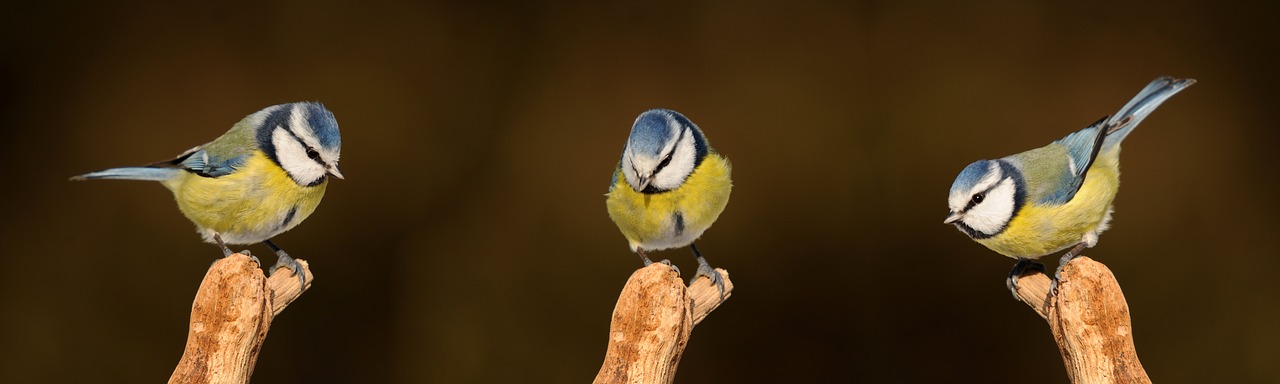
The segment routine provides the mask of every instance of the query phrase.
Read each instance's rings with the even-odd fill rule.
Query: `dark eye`
[[[320,155],[318,152],[311,148],[307,148],[306,151],[307,156],[312,159],[316,161],[320,161]]]
[[[654,171],[655,174],[659,172],[667,166],[668,166],[672,159],[672,155],[674,154],[674,150],[666,155],[656,167]]]
[[[976,204],[981,203],[985,198],[985,193],[977,193],[979,194],[975,194],[972,198],[973,203]]]

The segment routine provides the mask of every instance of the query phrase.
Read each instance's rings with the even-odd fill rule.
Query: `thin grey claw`
[[[1061,274],[1064,267],[1076,258],[1087,246],[1085,243],[1079,243],[1068,251],[1060,258],[1059,263],[1053,275],[1049,291],[1050,296],[1053,296],[1057,294]]]
[[[712,280],[712,283],[716,285],[720,292],[721,298],[723,299],[726,292],[726,288],[723,276],[708,264],[703,263],[699,265],[698,271],[688,284],[692,285],[696,281],[699,276],[705,276]]]
[[[668,259],[664,259],[660,261],[659,262],[659,263],[664,264],[668,266],[674,270],[679,276],[681,273],[680,269],[675,265]]]
[[[278,251],[278,261],[270,270],[270,275],[274,275],[277,270],[283,267],[291,271],[299,280],[301,286],[305,287],[306,283],[306,280],[302,265],[295,259],[289,256],[284,251]]]
[[[267,240],[262,242],[278,256],[277,262],[270,270],[269,275],[273,275],[278,268],[283,267],[288,269],[297,276],[302,287],[306,287],[306,278],[301,264],[296,260],[291,257],[284,251],[269,240]]]
[[[1018,294],[1018,281],[1020,277],[1026,270],[1031,269],[1044,272],[1045,268],[1043,264],[1031,259],[1018,259],[1018,261],[1010,272],[1006,280],[1006,285],[1015,300],[1022,301]]]
[[[691,243],[690,248],[699,264],[697,272],[694,277],[689,281],[691,286],[698,276],[706,276],[711,279],[714,284],[718,287],[723,301],[726,290],[723,277],[720,273],[710,266],[709,264],[698,249],[695,244]]]

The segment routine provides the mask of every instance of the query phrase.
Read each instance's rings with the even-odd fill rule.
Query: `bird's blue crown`
[[[673,124],[679,127],[687,126],[692,127],[693,123],[684,116],[675,111],[664,109],[653,109],[640,114],[633,125],[629,140],[629,144],[633,152],[657,156],[668,142],[674,140],[676,135],[680,134],[681,130],[672,128]]]
[[[313,129],[322,146],[329,148],[341,148],[341,138],[338,125],[333,113],[326,109],[322,104],[315,102],[303,102],[294,104],[304,109],[304,113],[307,117],[308,123]]]
[[[964,168],[956,178],[951,188],[951,192],[966,192],[974,188],[979,181],[991,170],[991,160],[980,160],[970,164]]]
[[[323,148],[332,150],[341,149],[341,138],[338,125],[334,115],[321,104],[316,102],[296,102],[269,107],[258,113],[267,113],[261,125],[268,128],[281,127],[289,127],[295,110],[301,112],[312,132]],[[260,143],[265,146],[270,145],[272,129],[264,129],[258,133]]]

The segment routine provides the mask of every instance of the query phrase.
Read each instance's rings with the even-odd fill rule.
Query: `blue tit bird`
[[[950,211],[944,223],[952,224],[977,242],[999,253],[1018,260],[1007,280],[1007,285],[1017,298],[1017,279],[1029,266],[1043,271],[1043,265],[1033,259],[1070,248],[1061,258],[1054,276],[1051,292],[1055,289],[1062,268],[1083,250],[1096,244],[1100,234],[1108,228],[1119,183],[1119,162],[1120,145],[1124,138],[1164,101],[1194,83],[1195,79],[1177,79],[1162,76],[1151,82],[1115,114],[1043,147],[994,160],[980,160],[965,167],[956,178],[950,190],[948,201]]]
[[[710,266],[693,243],[715,222],[727,205],[732,187],[730,163],[710,146],[702,131],[686,117],[672,110],[654,109],[640,114],[634,122],[620,161],[614,172],[606,202],[608,213],[629,243],[631,250],[640,256],[646,267],[652,263],[645,252],[689,246],[699,264],[696,276],[708,276],[724,294],[723,277]]]
[[[157,181],[172,191],[181,212],[195,225],[205,242],[218,244],[224,255],[233,254],[226,244],[265,243],[279,258],[271,272],[282,266],[288,268],[305,284],[300,264],[269,239],[295,227],[313,213],[322,199],[330,176],[344,178],[338,167],[341,145],[338,125],[332,113],[319,103],[300,102],[271,106],[245,117],[224,134],[211,142],[191,149],[173,159],[139,167],[113,168],[73,177],[72,180],[113,179]]]

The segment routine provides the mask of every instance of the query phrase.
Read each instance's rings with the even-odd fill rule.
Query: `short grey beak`
[[[946,224],[953,224],[958,221],[962,219],[962,215],[958,213],[952,212],[951,212],[944,221],[943,223]]]
[[[639,176],[639,184],[636,189],[637,193],[638,192],[644,191],[649,185],[651,181],[650,177],[643,176]]]
[[[344,179],[344,177],[341,173],[337,165],[336,164],[331,166],[326,170],[330,173],[330,174],[339,179]]]

